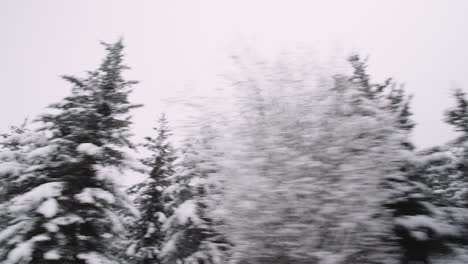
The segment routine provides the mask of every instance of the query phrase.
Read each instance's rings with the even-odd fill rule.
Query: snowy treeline
[[[236,68],[225,85],[229,95],[222,100],[202,102],[201,114],[187,125],[186,138],[175,143],[165,114],[157,120],[153,135],[146,136],[144,144],[136,144],[131,133],[131,110],[140,106],[129,102],[128,97],[137,82],[125,80],[122,73],[128,68],[123,62],[123,45],[120,41],[105,45],[107,54],[100,66],[83,77],[64,76],[71,86],[71,94],[36,118],[0,136],[0,264],[105,264],[109,263],[162,264],[315,264],[394,264],[424,263],[457,264],[468,263],[468,168],[468,97],[461,91],[455,91],[455,105],[445,113],[445,121],[456,128],[460,136],[444,145],[417,151],[409,139],[414,125],[410,106],[411,98],[400,85],[389,79],[382,83],[375,83],[368,74],[366,61],[355,55],[348,58],[349,72],[336,72],[289,62],[261,63],[236,58]],[[145,174],[145,179],[132,186],[121,185],[122,179],[136,174]]]

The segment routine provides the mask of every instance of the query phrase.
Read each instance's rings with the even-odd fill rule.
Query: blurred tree
[[[333,79],[328,76],[301,75],[299,80],[294,65],[277,64],[273,67],[263,64],[248,65],[244,63],[241,74],[234,83],[238,104],[239,114],[227,122],[229,127],[221,129],[226,139],[218,145],[224,146],[224,161],[220,167],[227,183],[223,209],[226,213],[226,233],[235,246],[232,260],[238,263],[398,263],[400,255],[396,237],[393,232],[394,223],[391,209],[384,206],[392,193],[384,186],[388,178],[402,178],[402,173],[400,169],[405,159],[401,142],[405,134],[396,127],[396,115],[387,110],[382,101],[368,95],[369,90],[363,88],[361,82],[355,82],[346,76],[338,75]]]

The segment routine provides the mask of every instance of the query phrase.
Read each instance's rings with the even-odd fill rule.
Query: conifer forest
[[[210,96],[181,96],[177,101],[187,118],[182,120],[164,111],[152,113],[154,119],[144,120],[155,128],[145,135],[134,133],[134,111],[147,107],[131,97],[133,92],[145,85],[145,80],[131,79],[132,66],[127,59],[132,43],[121,37],[118,41],[97,43],[102,52],[97,64],[80,72],[57,72],[62,78],[66,96],[50,103],[41,111],[19,119],[6,130],[0,132],[0,264],[468,264],[468,97],[465,86],[446,91],[452,105],[438,115],[457,133],[447,142],[428,147],[415,145],[413,133],[419,122],[414,118],[413,95],[402,82],[390,76],[382,80],[371,73],[373,58],[355,51],[340,59],[339,66],[286,55],[276,60],[268,60],[247,52],[230,56],[230,71],[223,72],[219,87],[213,87]],[[430,138],[432,131],[424,131]]]

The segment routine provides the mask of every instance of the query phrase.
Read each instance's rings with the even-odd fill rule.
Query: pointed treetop
[[[166,116],[163,112],[157,119],[157,126],[153,128],[154,132],[155,130],[157,135],[155,138],[151,137],[146,137],[145,139],[150,142],[154,143],[158,141],[161,143],[165,140],[171,135],[170,130],[168,126],[168,121]]]
[[[404,86],[396,87],[396,85],[392,85],[391,89],[386,98],[389,100],[389,109],[393,112],[397,114],[397,122],[398,127],[408,131],[410,131],[414,128],[415,124],[411,117],[413,113],[411,112],[410,105],[411,101],[413,97],[412,95],[406,95],[405,93]]]
[[[353,74],[350,80],[353,84],[358,84],[366,97],[370,99],[374,99],[380,96],[384,92],[386,88],[393,84],[392,78],[385,79],[384,83],[380,84],[372,83],[369,75],[367,71],[368,63],[367,65],[368,58],[363,59],[357,54],[353,54],[348,59],[353,69]]]
[[[456,106],[448,110],[445,114],[445,121],[449,124],[455,127],[456,131],[468,133],[468,102],[466,98],[466,94],[462,89],[457,89],[453,91],[453,95],[456,101]]]
[[[159,127],[157,128],[153,128],[156,130],[168,130],[168,122],[167,117],[165,113],[162,113],[158,119],[158,120]]]
[[[364,87],[369,87],[370,85],[370,76],[368,75],[366,70],[368,66],[367,65],[368,58],[362,60],[358,54],[352,54],[348,59],[348,60],[353,68],[354,72],[353,76],[351,80],[360,84]]]
[[[108,54],[104,60],[100,67],[100,70],[105,71],[110,69],[111,68],[115,68],[121,64],[123,60],[123,52],[124,46],[122,38],[121,37],[118,41],[112,44],[101,42],[102,45],[104,45],[106,50],[107,50]],[[129,68],[126,66],[120,69],[124,69]]]

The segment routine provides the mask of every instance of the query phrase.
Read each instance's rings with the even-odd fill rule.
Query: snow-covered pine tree
[[[468,198],[468,130],[468,100],[465,92],[460,89],[455,89],[453,96],[456,102],[455,106],[445,112],[445,122],[450,125],[459,133],[456,139],[453,140],[445,145],[426,154],[428,158],[432,157],[430,167],[434,167],[444,165],[444,171],[439,171],[435,178],[432,178],[432,183],[438,191],[445,199],[451,205],[459,207],[468,207],[468,203],[466,198]],[[437,152],[439,159],[434,159]]]
[[[436,147],[425,151],[421,154],[426,158],[426,168],[430,176],[428,180],[436,192],[447,203],[459,207],[467,207],[468,205],[466,198],[468,198],[468,167],[467,163],[468,157],[468,101],[465,91],[458,89],[454,91],[453,96],[456,102],[455,106],[445,112],[445,120],[447,124],[451,125],[458,134],[457,138],[442,146]]]
[[[450,175],[450,181],[445,181],[445,194],[451,202],[458,206],[468,208],[468,200],[467,202],[468,194],[468,101],[466,93],[460,89],[454,90],[454,98],[456,101],[456,105],[450,109],[445,114],[445,121],[455,129],[459,134],[457,138],[448,144],[456,158],[456,163],[457,173]]]
[[[389,91],[386,96],[388,103],[388,109],[397,115],[397,126],[402,129],[407,131],[411,131],[415,126],[415,124],[412,118],[413,113],[411,112],[411,108],[410,106],[412,97],[411,95],[407,96],[403,86],[397,87],[395,83],[392,83]],[[415,147],[409,142],[407,143],[411,145],[406,146],[410,149],[412,149]]]
[[[167,122],[166,115],[162,114],[158,121],[158,127],[154,128],[156,135],[155,137],[146,137],[146,142],[143,146],[150,152],[150,156],[142,160],[142,163],[152,169],[147,178],[143,181],[130,188],[128,192],[134,197],[134,202],[140,213],[139,217],[132,225],[132,235],[133,241],[129,248],[128,253],[131,258],[135,259],[137,263],[149,264],[160,263],[158,256],[163,242],[165,238],[165,234],[162,228],[168,214],[168,205],[171,201],[170,197],[164,193],[169,186],[171,177],[174,173],[174,168],[173,163],[176,158],[174,149],[169,140],[171,134]]]
[[[411,118],[412,114],[410,108],[411,96],[406,95],[403,86],[398,87],[389,77],[383,84],[374,84],[366,70],[368,65],[355,54],[349,60],[354,70],[354,74],[350,80],[366,88],[363,90],[366,97],[374,101],[385,111],[394,116],[394,125],[401,135],[400,140],[396,142],[401,148],[404,159],[400,161],[400,167],[401,175],[386,177],[385,185],[390,195],[385,203],[388,208],[392,209],[395,222],[394,230],[399,242],[403,254],[401,262],[406,263],[413,261],[429,262],[429,256],[439,254],[448,250],[447,245],[444,244],[444,237],[448,235],[430,223],[440,222],[440,210],[433,205],[434,200],[425,181],[425,174],[419,169],[420,161],[414,151],[414,146],[410,140],[410,134],[415,125]]]
[[[456,105],[450,109],[445,114],[445,120],[448,124],[453,126],[456,131],[459,132],[459,136],[451,142],[449,142],[445,148],[450,150],[449,166],[447,167],[453,170],[446,170],[438,177],[439,191],[452,206],[462,208],[465,222],[459,221],[458,224],[464,231],[459,234],[463,244],[468,245],[468,239],[465,238],[468,234],[468,225],[466,224],[468,219],[468,156],[468,99],[466,93],[460,89],[456,89],[453,96],[456,101]]]
[[[1,229],[4,231],[0,237],[0,260],[6,258],[11,248],[9,247],[8,242],[19,229],[11,228],[16,221],[17,214],[14,210],[10,210],[11,200],[20,193],[24,193],[24,185],[21,180],[34,176],[34,170],[41,169],[42,163],[48,160],[48,154],[49,137],[46,132],[28,128],[25,123],[19,127],[12,127],[10,133],[4,134],[0,142],[1,147],[0,154],[0,179],[1,183],[0,204],[2,215]],[[19,224],[18,228],[22,227]]]
[[[5,133],[0,136],[0,217],[0,229],[3,230],[8,226],[8,222],[12,219],[12,215],[7,211],[8,201],[12,198],[15,191],[14,190],[17,186],[14,184],[17,178],[27,166],[27,161],[26,154],[37,148],[43,147],[46,141],[47,141],[43,134],[31,131],[26,127],[27,121],[26,121],[20,126],[12,126],[9,133]],[[4,254],[4,250],[0,248],[0,255]]]
[[[222,234],[216,228],[221,220],[212,216],[210,213],[217,204],[215,196],[220,187],[210,180],[210,175],[216,171],[216,167],[213,161],[213,152],[209,150],[209,131],[205,131],[203,136],[185,141],[176,166],[176,172],[172,177],[170,187],[165,191],[172,201],[168,206],[171,213],[164,225],[166,235],[160,256],[164,264],[217,264],[226,263],[230,245]]]
[[[453,147],[451,143],[440,145],[419,151],[418,154],[420,158],[420,163],[418,167],[420,174],[424,175],[423,179],[425,183],[430,189],[435,203],[440,206],[445,206],[456,205],[451,198],[453,194],[451,189],[449,187],[453,177],[459,175],[460,171],[458,169],[459,158],[461,157],[461,149]]]
[[[6,208],[15,215],[8,228],[0,233],[1,248],[5,250],[5,254],[1,256],[3,264],[54,264],[58,263],[71,264],[121,263],[114,248],[125,234],[119,212],[131,210],[131,206],[124,192],[120,191],[120,187],[115,180],[127,169],[134,167],[134,162],[125,151],[132,147],[129,140],[131,123],[129,111],[137,106],[129,102],[128,98],[133,82],[124,80],[121,73],[127,68],[122,62],[123,56],[123,45],[121,40],[113,44],[105,44],[107,54],[100,67],[95,71],[89,72],[86,78],[65,77],[72,85],[72,93],[61,102],[50,106],[54,111],[41,117],[38,121],[46,124],[43,130],[47,137],[47,144],[26,154],[28,167],[19,171],[15,183],[14,197]]]
[[[420,159],[419,172],[423,177],[424,180],[430,188],[435,199],[437,217],[436,221],[431,221],[433,227],[442,234],[443,243],[449,248],[449,254],[437,256],[431,258],[432,263],[451,264],[466,263],[468,260],[467,241],[468,231],[468,210],[466,201],[468,184],[466,178],[467,147],[466,143],[468,138],[467,133],[467,127],[468,101],[465,93],[459,89],[454,92],[456,104],[445,113],[445,120],[448,124],[452,125],[459,134],[457,138],[445,144],[427,149],[419,152]]]
[[[455,89],[453,96],[456,101],[456,106],[448,110],[445,115],[446,115],[445,121],[449,124],[453,126],[455,130],[463,133],[459,139],[460,141],[465,140],[468,133],[468,102],[466,94],[463,90],[459,89]]]
[[[370,76],[367,71],[368,66],[367,63],[367,59],[363,61],[358,54],[354,54],[349,57],[348,60],[351,65],[353,69],[353,73],[349,80],[353,83],[357,85],[358,89],[360,89],[365,97],[372,100],[380,99],[385,93],[389,86],[390,88],[392,83],[392,78],[386,79],[384,83],[380,84],[372,83]]]
[[[456,89],[453,94],[455,101],[455,106],[445,112],[445,116],[444,120],[447,124],[451,125],[458,134],[454,140],[442,145],[423,150],[420,153],[423,159],[422,169],[426,175],[425,179],[433,191],[435,195],[439,197],[441,204],[456,206],[462,206],[467,201],[463,199],[464,179],[466,176],[466,166],[465,162],[466,154],[466,144],[468,137],[468,103],[465,92],[460,89]]]
[[[28,131],[26,127],[26,121],[20,126],[14,126],[10,127],[10,132],[0,135],[0,204],[4,205],[6,201],[8,201],[10,197],[8,197],[10,182],[14,180],[8,176],[15,177],[17,173],[12,170],[13,167],[19,168],[18,167],[24,160],[23,153],[24,155],[24,149],[27,144],[25,144],[24,139],[27,135],[30,136],[29,134],[24,134]],[[5,217],[6,212],[1,215]],[[2,224],[0,227],[4,227]],[[17,164],[17,166],[12,164]]]

